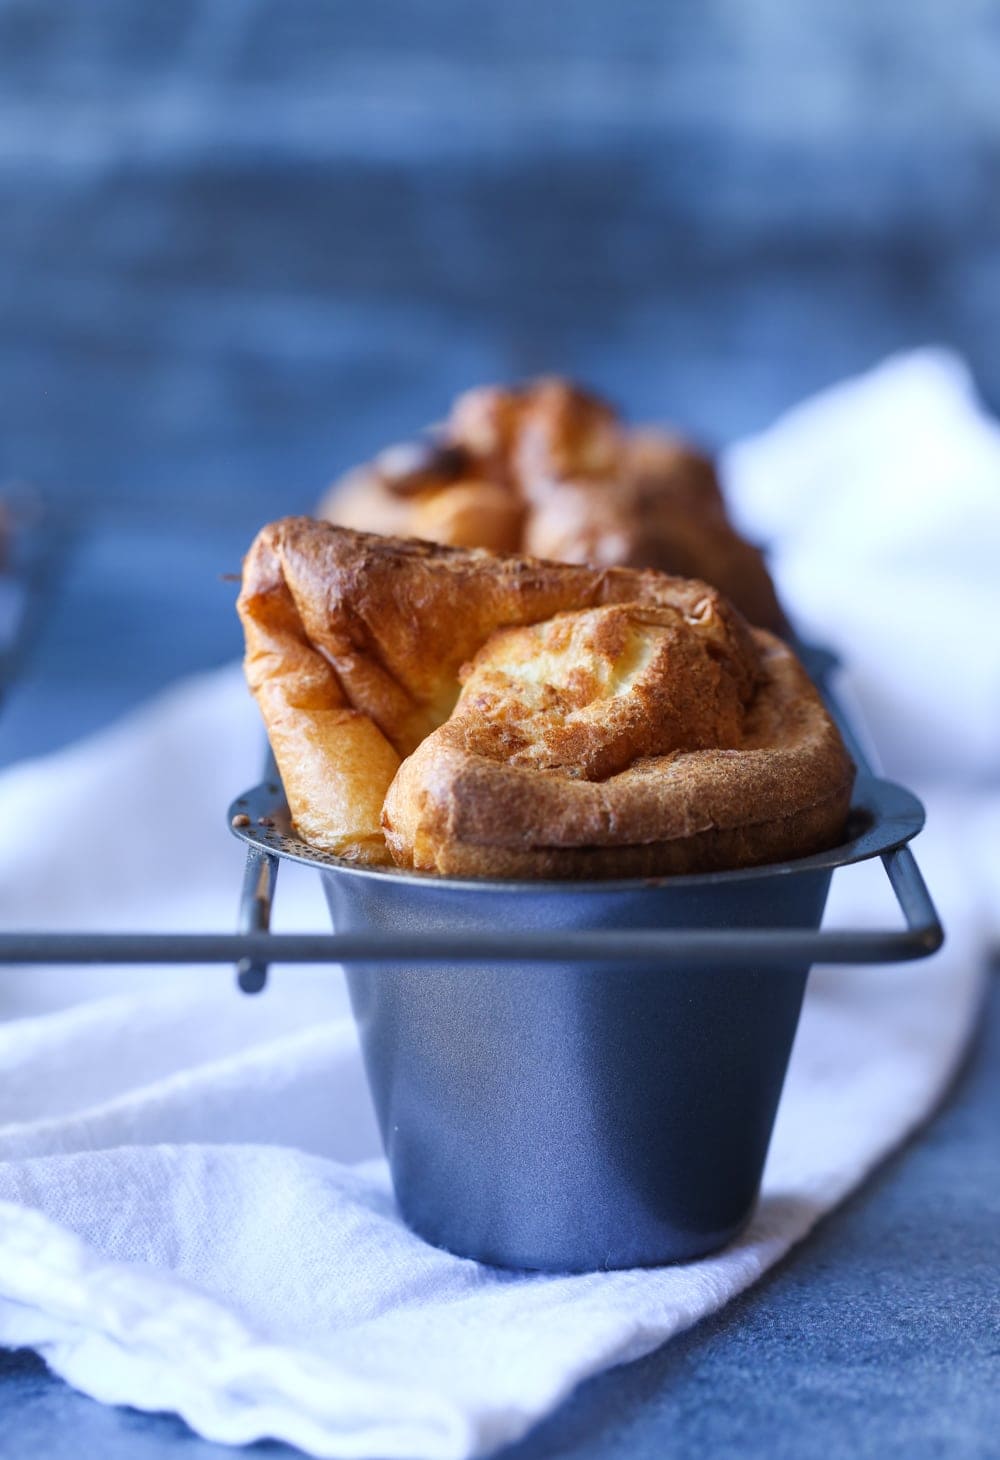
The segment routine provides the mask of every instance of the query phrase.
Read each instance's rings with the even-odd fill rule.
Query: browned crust
[[[533,507],[526,524],[524,547],[529,552],[563,561],[648,567],[679,576],[697,577],[712,584],[733,602],[752,624],[786,633],[787,625],[761,551],[736,532],[728,517],[712,461],[683,442],[654,431],[631,432],[623,448],[621,469],[616,481],[577,479],[554,481]]]
[[[373,721],[350,705],[334,669],[308,634],[286,574],[282,533],[266,530],[257,537],[245,567],[238,608],[245,632],[245,675],[256,697],[299,832],[304,839],[336,854],[358,861],[377,863],[389,860],[379,823],[385,791],[401,760]]]
[[[521,769],[468,751],[460,722],[451,719],[423,742],[401,766],[386,798],[385,821],[390,848],[397,864],[448,875],[535,878],[634,876],[705,871],[775,862],[825,849],[842,838],[855,771],[811,681],[789,648],[764,631],[754,631],[761,651],[761,675],[740,748],[699,750],[643,759],[602,781],[573,780],[556,774]]]
[[[601,876],[741,865],[817,850],[839,837],[846,813],[853,769],[806,675],[790,652],[766,634],[753,634],[720,594],[701,583],[628,568],[603,570],[383,538],[291,517],[264,528],[248,553],[239,605],[247,641],[246,674],[260,706],[300,835],[323,849],[371,863],[388,859],[380,824],[384,802],[389,847],[396,862],[469,876]],[[603,781],[578,782],[476,756],[458,744],[450,715],[459,691],[459,672],[498,627],[536,624],[566,611],[627,602],[679,610],[745,680],[741,694],[750,701],[741,747],[646,759]]]
[[[436,542],[594,565],[643,567],[704,580],[719,588],[751,622],[784,633],[788,628],[761,552],[738,533],[729,520],[712,461],[686,443],[660,430],[626,430],[608,404],[567,382],[551,379],[512,389],[481,387],[460,396],[442,433],[412,447],[393,449],[333,486],[321,505],[321,515],[342,525],[393,535],[415,536]]]

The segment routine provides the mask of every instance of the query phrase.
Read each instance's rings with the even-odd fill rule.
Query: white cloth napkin
[[[549,1277],[494,1271],[432,1249],[407,1232],[394,1210],[339,973],[279,968],[263,997],[239,997],[227,969],[0,972],[0,1280],[0,1344],[35,1346],[58,1374],[102,1401],[176,1411],[206,1437],[235,1443],[277,1436],[320,1456],[465,1457],[516,1439],[592,1373],[645,1353],[751,1284],[924,1119],[945,1090],[975,1018],[989,902],[999,887],[998,823],[1000,747],[996,740],[1000,644],[984,634],[973,652],[964,636],[969,613],[1000,623],[1000,436],[978,410],[962,365],[939,352],[905,357],[810,404],[727,458],[730,491],[746,524],[772,540],[777,573],[791,608],[818,637],[837,639],[858,673],[853,689],[874,723],[888,769],[913,775],[928,798],[932,824],[916,847],[950,927],[946,953],[908,968],[814,971],[754,1223],[730,1249],[700,1262],[654,1271]],[[0,827],[17,829],[0,847],[0,921],[7,926],[223,929],[232,925],[242,860],[222,820],[228,797],[256,779],[261,731],[235,668],[179,686],[113,729],[61,754],[13,769],[0,778]],[[879,866],[847,870],[836,878],[830,921],[878,924],[894,916]],[[283,867],[279,881],[278,928],[327,926],[317,885],[307,870]]]

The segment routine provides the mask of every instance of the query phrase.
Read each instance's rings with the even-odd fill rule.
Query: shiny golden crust
[[[260,709],[299,833],[304,839],[335,854],[363,862],[385,862],[388,858],[379,823],[385,791],[400,763],[400,757],[370,717],[351,707],[334,669],[308,634],[287,574],[282,533],[266,529],[258,537],[246,562],[238,608],[245,632],[245,672]]]
[[[672,750],[642,756],[606,778],[569,777],[555,769],[541,772],[481,752],[481,733],[462,722],[462,706],[402,764],[385,800],[387,839],[397,864],[457,877],[534,878],[594,878],[691,873],[776,862],[831,847],[842,837],[853,781],[853,769],[837,733],[801,665],[784,643],[763,631],[753,631],[760,651],[760,678],[736,745]]]
[[[791,653],[767,634],[753,633],[720,595],[703,584],[645,571],[580,567],[382,538],[293,517],[264,528],[247,557],[239,608],[247,639],[247,674],[264,717],[300,835],[326,850],[367,862],[383,861],[466,876],[602,876],[740,865],[816,850],[840,836],[850,793],[852,768],[813,688]]]
[[[737,638],[710,612],[696,616],[677,607],[624,603],[558,614],[542,623],[494,632],[461,675],[463,689],[449,722],[461,731],[466,750],[519,767],[556,771],[570,778],[604,780],[644,757],[675,750],[738,745],[745,711],[755,687],[756,659],[748,642]]]
[[[653,430],[627,430],[606,402],[563,381],[551,379],[513,390],[482,386],[459,397],[441,433],[421,443],[392,449],[330,490],[321,508],[322,515],[343,525],[464,546],[477,546],[599,566],[641,566],[702,579],[720,588],[752,622],[782,632],[785,621],[761,553],[738,534],[729,521],[712,462],[676,438]]]

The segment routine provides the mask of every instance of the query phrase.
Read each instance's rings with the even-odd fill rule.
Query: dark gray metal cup
[[[489,1263],[526,1268],[582,1270],[657,1264],[696,1257],[723,1245],[745,1225],[753,1207],[805,989],[808,966],[769,968],[750,962],[736,969],[574,963],[556,964],[346,967],[374,1102],[401,1212],[413,1229],[438,1246]],[[656,884],[451,884],[324,869],[324,884],[336,931],[453,932],[670,928],[818,928],[832,873],[822,869],[791,877],[677,879]]]
[[[940,925],[906,843],[922,826],[923,809],[910,792],[866,774],[859,778],[844,845],[814,856],[753,869],[684,877],[583,883],[458,881],[386,868],[362,869],[315,850],[296,837],[278,782],[266,783],[233,802],[237,834],[249,844],[247,916],[255,926],[259,870],[287,858],[315,866],[322,877],[337,936],[330,942],[344,962],[373,1098],[401,1212],[416,1233],[458,1254],[505,1266],[571,1271],[659,1264],[693,1258],[721,1247],[743,1227],[753,1210],[812,958],[821,950],[841,960],[874,962],[924,956],[941,942]],[[817,934],[834,868],[881,855],[908,924],[904,931]],[[567,939],[564,961],[552,936]]]

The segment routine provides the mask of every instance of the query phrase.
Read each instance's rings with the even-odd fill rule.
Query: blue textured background
[[[22,690],[0,735],[0,761],[57,743],[188,668],[216,663],[238,650],[229,594],[218,587],[263,519],[309,506],[332,473],[441,412],[453,391],[479,379],[552,369],[580,373],[640,414],[672,418],[713,442],[759,426],[803,394],[908,343],[943,339],[966,351],[989,398],[1000,399],[1000,9],[981,0],[788,4],[781,0],[489,0],[174,0],[163,6],[104,0],[0,0],[0,474],[35,479],[76,513],[88,531],[47,645],[47,688]],[[74,708],[60,732],[39,716],[57,695]],[[143,610],[160,630],[153,654]]]
[[[47,689],[21,691],[0,737],[0,761],[59,742],[186,669],[218,662],[238,649],[229,594],[218,587],[263,519],[310,506],[332,473],[441,412],[454,391],[474,381],[550,369],[578,372],[640,414],[671,417],[713,442],[759,426],[803,394],[906,344],[943,339],[966,351],[989,398],[1000,401],[1000,9],[981,0],[787,4],[782,0],[480,0],[174,0],[163,6],[104,0],[0,0],[0,474],[35,479],[75,512],[88,531],[47,645]],[[54,694],[73,701],[62,732],[42,725]],[[154,655],[143,610],[160,630]]]
[[[967,351],[989,395],[1000,397],[1000,10],[979,0],[789,4],[776,0],[544,0],[379,0],[175,0],[161,7],[107,0],[0,0],[0,300],[4,321],[0,382],[0,466],[120,503],[142,494],[192,511],[214,495],[251,521],[275,499],[306,503],[331,470],[439,410],[451,392],[474,379],[553,367],[577,370],[642,412],[670,413],[713,438],[759,426],[790,400],[907,342],[945,338]]]

